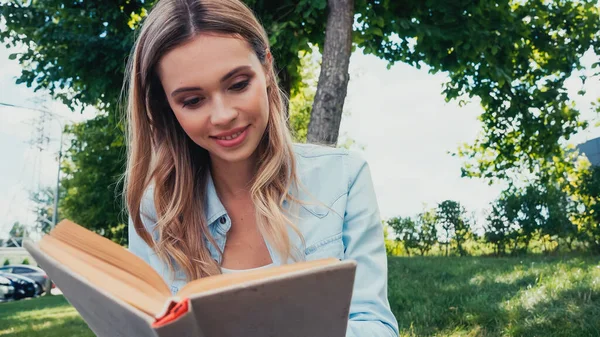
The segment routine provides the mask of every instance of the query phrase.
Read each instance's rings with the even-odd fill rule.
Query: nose
[[[228,125],[238,117],[238,112],[235,108],[228,106],[227,102],[220,95],[216,95],[213,99],[213,104],[211,108],[211,124],[216,125],[214,126]]]

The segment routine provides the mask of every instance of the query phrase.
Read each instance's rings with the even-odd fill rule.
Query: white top
[[[272,263],[267,265],[259,267],[247,269],[238,270],[236,269],[229,269],[221,267],[221,270],[222,274],[227,274],[231,273],[244,272],[262,269],[264,269],[275,265]]]

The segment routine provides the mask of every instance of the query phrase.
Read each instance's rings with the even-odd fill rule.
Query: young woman
[[[163,275],[174,293],[188,281],[210,275],[272,266],[297,261],[332,257],[356,260],[357,268],[347,336],[398,336],[398,327],[387,298],[387,263],[380,217],[368,165],[360,156],[346,150],[312,145],[293,144],[287,127],[285,107],[274,70],[274,62],[265,32],[249,8],[237,0],[160,0],[148,15],[137,38],[128,69],[128,136],[129,148],[126,181],[126,195],[129,214],[129,248]]]

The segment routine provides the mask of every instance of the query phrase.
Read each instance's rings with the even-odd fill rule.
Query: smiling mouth
[[[216,140],[227,141],[235,140],[237,138],[244,135],[244,134],[248,129],[250,125],[247,125],[244,127],[235,128],[228,132],[223,132],[218,135],[210,136],[210,138],[212,138]],[[235,133],[230,133],[233,132]]]
[[[238,132],[232,135],[221,137],[213,137],[220,140],[230,140],[235,139],[241,135],[245,130],[245,129],[243,130]]]

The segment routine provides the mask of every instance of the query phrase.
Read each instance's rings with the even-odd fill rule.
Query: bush
[[[22,262],[23,265],[29,265],[30,263],[28,259],[29,258],[25,258]]]
[[[9,262],[8,258],[5,258],[3,265],[4,266],[6,266],[10,264],[10,260]]]

